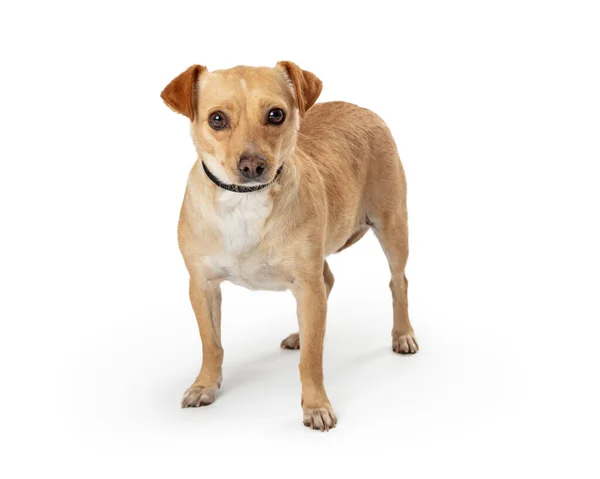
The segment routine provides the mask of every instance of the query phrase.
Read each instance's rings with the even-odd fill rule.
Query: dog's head
[[[188,117],[192,123],[192,135],[199,157],[213,174],[223,182],[233,184],[263,184],[272,181],[278,169],[290,155],[295,145],[301,116],[316,102],[322,88],[322,83],[315,75],[290,62],[279,62],[275,68],[236,67],[228,70],[209,72],[204,66],[194,65],[171,81],[160,95],[167,105],[175,111]]]

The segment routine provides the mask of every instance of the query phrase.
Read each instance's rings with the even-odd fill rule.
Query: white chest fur
[[[246,253],[255,247],[261,241],[266,220],[272,211],[272,202],[267,192],[237,193],[223,190],[218,193],[215,208],[216,216],[215,220],[222,236],[225,251],[235,255]]]
[[[264,240],[265,224],[272,210],[272,201],[267,190],[249,193],[239,193],[224,191],[219,191],[215,205],[215,217],[211,219],[216,225],[220,233],[222,248],[218,253],[205,259],[206,263],[212,270],[215,275],[226,279],[236,284],[252,289],[282,290],[287,287],[278,277],[275,270],[269,260],[259,247]]]

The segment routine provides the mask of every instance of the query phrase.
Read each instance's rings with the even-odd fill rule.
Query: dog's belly
[[[213,277],[229,281],[237,285],[253,290],[283,291],[289,288],[291,282],[283,275],[271,264],[263,258],[257,257],[248,257],[244,258],[223,254],[218,254],[207,259],[206,263],[213,273]]]

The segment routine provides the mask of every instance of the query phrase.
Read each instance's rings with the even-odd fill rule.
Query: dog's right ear
[[[193,122],[194,121],[197,102],[196,99],[196,89],[198,77],[202,72],[206,71],[206,67],[198,65],[193,65],[170,82],[164,89],[161,94],[161,98],[170,108],[176,112],[186,116]]]

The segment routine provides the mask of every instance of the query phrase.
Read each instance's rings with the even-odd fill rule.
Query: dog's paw
[[[207,388],[199,386],[191,386],[184,394],[181,404],[181,408],[195,407],[199,407],[209,405],[213,403],[215,398],[215,394],[218,388]]]
[[[283,349],[287,349],[296,350],[300,348],[299,333],[292,333],[286,338],[282,341],[280,347]]]
[[[399,335],[393,333],[392,336],[393,339],[392,344],[392,348],[394,352],[402,354],[413,354],[417,352],[419,348],[416,338],[413,332],[405,334]]]
[[[326,431],[335,427],[337,423],[337,419],[330,405],[319,408],[303,408],[303,421],[304,425],[315,430]]]

